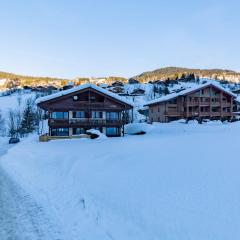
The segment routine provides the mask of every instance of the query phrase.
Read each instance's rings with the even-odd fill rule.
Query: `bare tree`
[[[17,137],[19,133],[19,127],[16,120],[17,119],[16,116],[17,115],[16,110],[15,112],[12,108],[10,111],[9,109],[8,118],[8,135],[11,137]]]
[[[5,134],[5,121],[2,115],[1,109],[0,111],[0,136],[4,136]]]

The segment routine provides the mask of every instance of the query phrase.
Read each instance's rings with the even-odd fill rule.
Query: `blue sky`
[[[58,76],[72,78],[78,76],[104,76],[115,75],[129,77],[145,71],[167,66],[175,66],[205,68],[227,68],[240,71],[240,1],[232,0],[219,1],[209,0],[131,0],[77,0],[1,0],[0,5],[1,27],[0,46],[0,70],[30,75]]]

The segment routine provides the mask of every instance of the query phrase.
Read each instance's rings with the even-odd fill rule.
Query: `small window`
[[[107,112],[106,114],[107,120],[119,120],[119,112]]]
[[[77,135],[84,134],[86,133],[86,129],[82,128],[73,128],[73,135]]]
[[[92,118],[96,119],[104,117],[103,116],[103,112],[99,111],[92,111]]]
[[[69,136],[69,128],[54,128],[52,129],[51,130],[51,136]]]
[[[73,114],[73,118],[85,118],[85,112],[83,111],[74,111]]]
[[[51,117],[54,119],[68,119],[68,112],[52,112]]]
[[[160,112],[160,107],[158,107],[158,112]]]
[[[90,102],[96,102],[96,96],[94,95],[90,95]]]

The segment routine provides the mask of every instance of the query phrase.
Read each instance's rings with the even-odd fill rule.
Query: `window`
[[[97,118],[102,118],[103,116],[103,112],[97,111],[92,111],[92,118],[99,119]]]
[[[52,128],[51,131],[51,136],[69,136],[69,128]]]
[[[230,112],[230,108],[228,106],[227,108],[223,108],[223,112],[228,112],[229,113]]]
[[[54,119],[68,119],[68,112],[52,112],[51,117]]]
[[[107,120],[118,120],[119,118],[119,112],[107,112],[106,116],[107,118]]]
[[[77,111],[73,112],[73,118],[85,118],[85,112],[83,111]]]
[[[84,134],[86,133],[86,129],[82,128],[73,128],[73,135],[77,135]]]
[[[94,95],[90,95],[90,102],[96,102],[96,96]]]
[[[204,95],[204,89],[202,89],[201,92],[202,95]]]
[[[220,112],[220,109],[216,107],[212,107],[212,112]]]
[[[106,128],[106,135],[109,136],[119,136],[120,134],[119,128],[111,127],[113,128]]]
[[[160,107],[158,107],[158,112],[160,112]]]

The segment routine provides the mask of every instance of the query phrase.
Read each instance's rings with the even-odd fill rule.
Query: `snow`
[[[86,131],[88,132],[87,133],[98,135],[98,139],[105,139],[108,137],[106,135],[102,133],[98,130],[94,129],[90,129]]]
[[[67,95],[68,94],[74,93],[74,92],[82,90],[87,88],[91,88],[102,93],[114,98],[131,106],[133,105],[125,99],[121,97],[120,96],[102,88],[97,86],[97,85],[92,84],[88,83],[90,84],[85,84],[75,87],[74,87],[70,89],[58,92],[54,94],[49,95],[44,97],[39,98],[36,100],[36,104],[56,98]]]
[[[19,92],[21,93],[15,93],[8,96],[0,96],[0,110],[2,113],[6,121],[7,119],[9,110],[14,109],[12,110],[18,109],[18,111],[20,106],[20,109],[21,111],[24,107],[27,100],[31,98],[35,98],[35,93],[23,93]],[[19,107],[18,101],[19,98],[21,102],[21,103]]]
[[[120,97],[134,105],[135,122],[125,126],[126,134],[124,138],[109,138],[102,136],[94,140],[90,139],[81,139],[61,140],[39,143],[37,135],[32,135],[15,145],[9,145],[7,137],[0,137],[0,239],[17,239],[46,240],[59,239],[63,240],[94,239],[113,240],[122,239],[140,240],[151,239],[182,240],[189,239],[199,240],[226,239],[240,239],[240,194],[238,189],[240,184],[238,146],[240,131],[240,122],[231,123],[216,121],[211,121],[201,124],[194,121],[188,121],[182,120],[170,123],[156,123],[152,125],[137,122],[145,118],[136,111],[153,98],[153,84],[124,85],[125,92],[130,92],[139,87],[145,90],[145,96],[125,97]],[[9,109],[18,109],[18,93],[8,96],[0,97],[0,107],[6,120]],[[182,88],[190,89],[202,86],[194,83],[181,83],[169,87],[170,92]],[[25,92],[22,96],[21,109],[26,100],[36,94]],[[45,122],[40,128],[43,133],[48,129]],[[133,135],[140,131],[145,131],[146,135]]]
[[[0,87],[2,87],[7,83],[7,79],[0,79]]]
[[[133,135],[138,134],[143,132],[145,133],[149,132],[152,128],[152,125],[145,123],[131,123],[133,124],[129,124],[125,125],[125,133],[131,135]]]
[[[231,123],[211,122],[200,124],[192,121],[187,124],[183,120],[178,122],[153,124],[147,134],[138,136],[126,136],[122,138],[109,138],[102,140],[79,139],[51,141],[46,143],[40,143],[34,135],[13,146],[0,158],[0,165],[41,207],[66,234],[67,238],[62,237],[59,239],[84,239],[88,240],[97,239],[132,239],[140,240],[145,239],[185,240],[240,239],[240,195],[239,188],[240,182],[239,171],[240,165],[239,160],[238,145],[240,133],[240,122]]]

